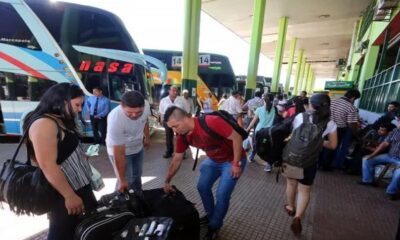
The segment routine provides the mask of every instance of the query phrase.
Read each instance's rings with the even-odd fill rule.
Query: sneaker
[[[264,168],[264,171],[267,172],[271,172],[272,170],[272,166],[268,163],[267,162]]]
[[[172,154],[170,153],[165,153],[163,156],[163,158],[171,158],[172,156]]]
[[[218,230],[220,229],[216,229],[209,226],[208,229],[208,231],[204,238],[204,240],[216,240],[218,236]]]
[[[375,182],[369,182],[357,181],[358,184],[368,186],[376,186],[379,185]]]
[[[394,194],[386,193],[387,200],[388,199],[392,201],[398,200],[399,198],[397,194]]]
[[[209,224],[209,220],[207,216],[206,215],[204,216],[199,219],[200,225],[208,225]]]

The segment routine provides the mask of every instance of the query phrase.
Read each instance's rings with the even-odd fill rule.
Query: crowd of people
[[[164,191],[173,193],[172,181],[185,157],[185,152],[190,145],[204,150],[207,156],[201,163],[197,186],[206,214],[200,218],[200,223],[208,226],[207,239],[215,239],[228,211],[231,195],[247,164],[254,161],[256,155],[255,146],[257,132],[289,121],[292,134],[285,142],[293,143],[306,124],[318,126],[316,135],[319,145],[313,146],[319,156],[310,156],[312,163],[301,169],[301,177],[293,177],[284,169],[286,180],[286,202],[283,206],[286,213],[293,218],[291,229],[296,236],[302,232],[301,220],[307,208],[310,198],[311,190],[318,168],[325,170],[340,169],[349,173],[362,174],[361,185],[376,185],[374,167],[381,164],[390,164],[394,167],[392,180],[386,190],[387,196],[393,200],[398,198],[400,183],[400,128],[393,125],[394,120],[399,120],[400,103],[396,102],[389,103],[388,112],[372,124],[361,129],[358,111],[353,102],[361,96],[357,90],[348,90],[342,98],[331,100],[327,93],[315,94],[308,98],[305,91],[289,99],[286,94],[263,94],[256,92],[253,98],[245,102],[239,92],[233,92],[229,97],[225,95],[218,104],[218,108],[229,113],[235,124],[216,114],[206,114],[218,110],[211,107],[211,92],[204,101],[197,101],[204,115],[195,117],[195,101],[190,98],[188,90],[183,90],[180,97],[178,87],[172,86],[167,97],[161,99],[159,109],[161,122],[165,129],[166,139],[166,151],[163,157],[172,159],[166,175]],[[24,129],[29,132],[28,146],[33,160],[42,170],[47,180],[60,193],[59,206],[50,212],[50,226],[48,239],[72,239],[73,229],[78,221],[78,215],[97,206],[91,187],[91,169],[85,158],[79,139],[80,133],[76,119],[84,104],[84,95],[81,89],[74,85],[63,83],[51,87],[43,96],[37,108],[25,118]],[[150,147],[150,139],[148,119],[150,112],[150,105],[139,91],[130,91],[123,94],[119,106],[111,110],[109,100],[103,95],[100,86],[93,89],[94,96],[88,98],[86,106],[90,115],[95,142],[106,145],[108,155],[117,177],[116,189],[122,192],[132,189],[136,191],[142,191],[141,175],[143,167],[144,149]],[[276,165],[282,171],[279,157],[272,159],[266,159],[265,172],[271,172]],[[246,140],[236,126],[240,126],[250,134]],[[211,188],[219,179],[215,198]]]

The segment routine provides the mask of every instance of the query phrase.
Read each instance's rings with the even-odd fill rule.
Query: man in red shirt
[[[246,157],[245,152],[242,147],[242,136],[234,130],[230,124],[218,116],[208,115],[204,118],[209,129],[222,137],[217,139],[209,135],[201,126],[198,117],[193,118],[183,110],[175,106],[171,106],[166,112],[164,116],[164,120],[171,129],[178,134],[176,141],[176,150],[169,168],[164,187],[165,192],[173,192],[171,181],[178,170],[183,159],[183,155],[185,151],[190,145],[201,149],[206,152],[207,158],[201,163],[200,170],[200,175],[197,186],[200,195],[207,215],[199,220],[202,224],[208,224],[208,232],[205,238],[209,240],[215,239],[218,231],[222,226],[224,218],[228,210],[230,198],[236,184],[246,164]],[[216,200],[214,203],[214,197],[212,191],[213,184],[217,181],[218,178],[221,178],[216,192]]]

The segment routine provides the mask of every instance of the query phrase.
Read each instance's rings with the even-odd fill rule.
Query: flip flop
[[[295,216],[296,210],[294,207],[293,210],[288,209],[289,205],[290,204],[285,204],[284,207],[284,209],[288,215],[292,217]]]

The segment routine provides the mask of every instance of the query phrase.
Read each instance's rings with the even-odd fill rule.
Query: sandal
[[[291,210],[287,207],[289,207],[289,204],[285,204],[284,207],[285,210],[288,215],[292,217],[295,216],[296,211],[294,207],[293,210]]]
[[[302,228],[301,221],[299,217],[295,217],[295,219],[294,217],[291,225],[291,229],[295,236],[299,236],[301,234]]]

